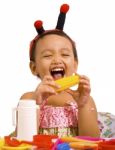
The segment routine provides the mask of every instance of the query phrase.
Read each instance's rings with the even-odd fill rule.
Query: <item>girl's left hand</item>
[[[80,79],[80,80],[77,90],[72,90],[70,89],[66,90],[66,91],[71,94],[77,103],[78,107],[81,107],[85,105],[89,99],[91,90],[90,83],[90,82],[89,78],[84,75],[79,75]]]

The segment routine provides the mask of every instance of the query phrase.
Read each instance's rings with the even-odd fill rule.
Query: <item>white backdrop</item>
[[[107,111],[115,114],[114,104],[115,98],[115,73],[114,68],[115,61],[114,57],[115,45],[115,7],[114,0],[61,0],[41,0],[43,1],[35,0],[5,0],[0,3],[0,137],[9,134],[14,128],[12,125],[12,108],[16,106],[19,100],[21,95],[25,92],[34,90],[39,81],[31,73],[28,66],[29,62],[28,52],[30,40],[37,34],[33,26],[34,21],[38,19],[43,20],[45,29],[50,29],[55,28],[59,12],[60,5],[64,3],[68,3],[70,5],[70,9],[67,15],[64,31],[68,33],[73,39],[76,43],[78,52],[79,60],[79,66],[78,70],[79,74],[84,74],[90,77],[92,90],[91,93],[96,103],[98,111]]]

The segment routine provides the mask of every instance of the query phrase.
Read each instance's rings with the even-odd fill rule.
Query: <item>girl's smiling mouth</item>
[[[65,74],[65,72],[64,68],[60,67],[56,67],[52,69],[51,70],[50,72],[51,74],[55,81],[56,80],[60,78],[63,78]]]

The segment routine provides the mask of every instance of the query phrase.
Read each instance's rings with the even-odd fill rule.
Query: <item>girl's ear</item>
[[[36,69],[36,65],[35,62],[31,61],[30,60],[30,65],[29,63],[30,69],[33,75],[37,75]]]

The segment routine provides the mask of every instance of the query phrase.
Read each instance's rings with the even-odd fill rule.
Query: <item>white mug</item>
[[[38,126],[39,120],[38,122],[40,112],[40,108],[36,103],[34,100],[20,100],[16,109],[15,107],[13,110],[12,116],[13,115],[12,117],[13,121],[13,125],[15,125],[17,130],[17,138],[21,140],[25,140],[32,141],[33,139],[33,135],[36,135],[38,131]]]

